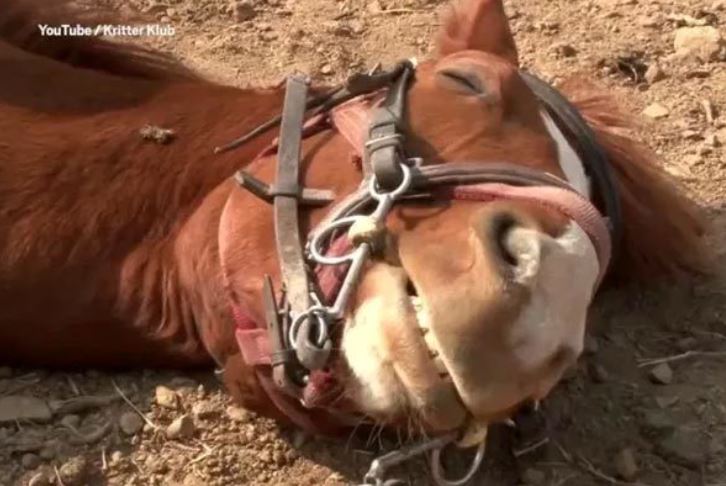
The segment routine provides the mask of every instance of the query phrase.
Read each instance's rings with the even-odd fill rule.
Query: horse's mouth
[[[407,423],[413,415],[428,433],[462,430],[462,444],[475,445],[485,439],[488,421],[474,418],[462,402],[431,326],[431,314],[428,310],[425,297],[418,292],[415,285],[401,267],[382,265],[376,271],[378,285],[384,290],[366,299],[352,312],[343,341],[343,351],[357,383],[356,400],[365,412],[392,423]]]

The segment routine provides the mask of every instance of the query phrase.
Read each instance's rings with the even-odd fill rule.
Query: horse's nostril
[[[407,294],[411,297],[417,297],[418,293],[416,288],[412,281],[409,279],[407,283],[406,288]]]
[[[492,223],[492,237],[495,245],[500,257],[509,265],[514,267],[518,265],[519,261],[518,257],[513,252],[510,246],[506,241],[510,233],[517,225],[516,219],[509,213],[500,213],[493,218]]]

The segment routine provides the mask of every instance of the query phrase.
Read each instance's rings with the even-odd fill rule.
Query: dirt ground
[[[726,486],[726,175],[726,58],[723,51],[707,62],[675,54],[674,40],[679,27],[714,26],[726,38],[726,2],[721,0],[513,0],[506,3],[525,66],[553,81],[581,72],[610,90],[642,121],[641,136],[661,155],[665,165],[707,210],[714,227],[709,240],[718,255],[713,276],[646,288],[622,288],[602,293],[594,306],[586,356],[539,412],[520,417],[518,430],[499,427],[491,433],[488,462],[473,484],[586,486],[604,484]],[[188,486],[260,484],[309,485],[357,484],[375,454],[394,445],[393,439],[367,433],[344,442],[319,440],[277,426],[233,406],[210,372],[192,375],[160,371],[64,373],[46,370],[0,368],[0,398],[25,397],[24,409],[41,421],[0,421],[0,485],[179,485]],[[120,5],[134,6],[175,27],[176,36],[146,40],[222,82],[238,85],[274,84],[291,71],[305,71],[324,81],[339,80],[352,71],[409,56],[426,56],[443,0],[242,0],[233,5],[227,0],[114,0]],[[397,470],[395,475],[413,485],[428,484],[427,464],[419,460]],[[668,357],[668,362],[655,367],[643,360]]]

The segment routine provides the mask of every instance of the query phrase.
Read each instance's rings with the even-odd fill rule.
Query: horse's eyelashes
[[[475,94],[481,95],[485,93],[486,91],[479,77],[475,74],[470,72],[451,69],[439,71],[438,74],[449,80],[453,81],[463,87]]]

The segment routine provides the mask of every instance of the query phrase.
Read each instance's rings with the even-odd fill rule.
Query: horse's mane
[[[613,97],[597,89],[581,78],[573,78],[560,87],[573,102],[594,130],[598,139],[609,155],[618,183],[623,207],[624,239],[619,260],[615,269],[616,277],[632,277],[642,279],[664,274],[669,275],[705,270],[711,256],[704,242],[707,224],[702,210],[683,193],[670,175],[665,172],[650,149],[633,138],[637,128],[631,119],[621,111]]]
[[[22,50],[78,67],[98,70],[119,76],[161,80],[202,78],[169,55],[143,46],[113,42],[97,36],[43,36],[38,25],[58,26],[62,24],[92,26],[107,24],[139,24],[145,20],[137,15],[123,17],[118,13],[99,6],[97,1],[92,4],[86,0],[3,0],[0,10],[0,39]]]

